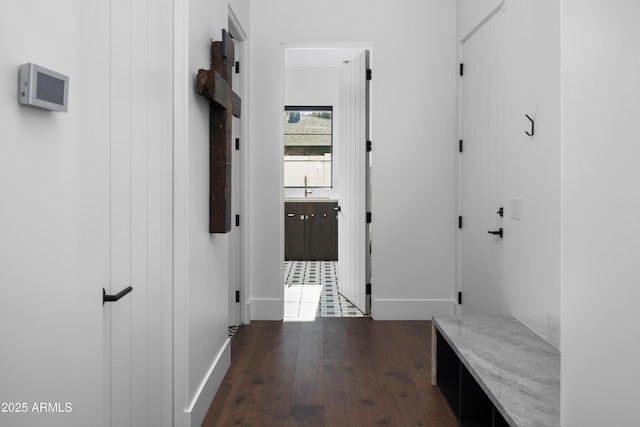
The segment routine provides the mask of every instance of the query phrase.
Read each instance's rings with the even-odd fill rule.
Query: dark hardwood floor
[[[255,321],[239,328],[231,342],[232,363],[203,423],[203,427],[234,426],[324,426],[329,427],[410,426],[457,427],[454,416],[437,388],[430,383],[431,350],[431,321],[375,321],[368,318],[317,318],[315,322],[292,323]]]

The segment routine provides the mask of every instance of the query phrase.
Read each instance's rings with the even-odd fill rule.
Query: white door
[[[232,227],[229,236],[230,251],[229,262],[229,313],[228,322],[229,326],[236,326],[240,324],[240,312],[239,293],[236,300],[236,292],[240,293],[241,275],[241,268],[242,218],[241,212],[242,182],[242,157],[240,153],[242,143],[241,134],[240,118],[232,116],[232,140],[235,145],[232,151],[232,183],[231,188],[232,196],[232,213],[234,217],[232,221]],[[240,62],[242,45],[238,30],[237,31],[230,21],[230,33],[234,38],[235,59],[236,63]],[[232,89],[242,98],[241,76],[242,65],[234,66],[234,72],[232,80]]]
[[[367,101],[367,85],[368,52],[365,51],[351,60],[342,69],[339,92],[340,100],[339,109],[337,161],[340,180],[338,193],[340,209],[338,227],[338,282],[340,293],[363,312],[367,311],[366,302],[367,264],[368,238],[366,217],[367,197],[367,154],[366,149],[368,136]]]
[[[368,288],[365,297],[365,314],[371,315],[371,278],[372,274],[371,261],[371,243],[372,239],[371,226],[371,221],[368,220],[365,226],[365,283]],[[372,212],[371,194],[372,192],[371,186],[372,156],[372,147],[370,146],[366,149],[365,164],[365,212]],[[371,81],[368,77],[365,83],[366,98],[365,99],[365,128],[367,145],[372,140],[371,133],[370,113],[371,99]],[[366,51],[366,69],[370,70],[370,51]]]
[[[462,218],[460,233],[460,272],[461,310],[463,314],[502,314],[502,257],[503,239],[497,234],[504,225],[499,211],[503,202],[503,152],[499,131],[499,95],[500,85],[499,62],[499,48],[502,12],[497,12],[463,43],[463,75],[461,79],[461,126],[462,152],[460,156],[460,214]],[[508,229],[503,233],[508,236]]]
[[[117,301],[104,303],[105,418],[104,425],[113,427],[172,426],[172,267],[172,105],[172,68],[171,49],[172,35],[163,27],[161,3],[148,4],[126,0],[112,0],[111,5],[110,119],[110,284],[105,292],[114,296],[131,285],[132,291]]]

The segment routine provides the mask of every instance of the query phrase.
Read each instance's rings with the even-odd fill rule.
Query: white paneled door
[[[461,126],[462,152],[460,156],[460,214],[462,218],[459,249],[460,287],[462,294],[462,314],[502,314],[502,257],[503,239],[499,233],[508,234],[508,230],[503,230],[503,219],[500,213],[503,201],[503,154],[499,124],[499,107],[500,85],[499,54],[502,12],[498,11],[463,42],[463,75],[461,79]]]
[[[171,27],[170,3],[164,0],[152,3],[127,0],[112,0],[111,5],[110,115],[110,282],[105,292],[114,296],[131,285],[132,291],[116,301],[103,304],[104,326],[104,426],[122,427],[145,426],[171,426],[173,421],[172,376],[172,165],[172,63],[171,52],[172,34],[165,29]]]
[[[232,152],[231,170],[232,176],[231,192],[232,196],[232,213],[234,217],[232,221],[232,227],[229,234],[229,301],[228,325],[232,326],[241,324],[241,305],[239,301],[239,293],[241,288],[242,272],[242,235],[243,229],[242,225],[241,204],[243,184],[242,180],[243,172],[243,164],[240,152],[241,139],[241,118],[232,116],[232,139],[235,145]],[[243,44],[240,31],[230,23],[230,33],[234,40],[234,53],[236,64],[239,64],[242,54]],[[232,88],[242,99],[243,95],[241,73],[242,65],[234,65],[234,72],[232,78]],[[236,301],[236,293],[238,293],[238,301]]]
[[[369,52],[364,51],[345,65],[342,69],[339,92],[338,134],[336,152],[336,161],[339,174],[338,190],[340,210],[339,217],[338,246],[339,259],[338,266],[338,280],[340,293],[363,312],[369,312],[366,302],[366,289],[368,266],[367,258],[369,233],[366,220],[367,204],[367,182],[369,159],[366,149],[369,137],[368,122],[368,90],[367,75]]]

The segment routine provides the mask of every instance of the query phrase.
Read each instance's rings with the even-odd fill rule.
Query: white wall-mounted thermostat
[[[67,112],[68,106],[68,97],[69,77],[64,75],[32,63],[28,63],[20,66],[19,81],[19,103],[50,110],[55,111]]]

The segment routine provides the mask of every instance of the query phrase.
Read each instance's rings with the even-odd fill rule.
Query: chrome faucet
[[[306,174],[304,177],[304,195],[305,199],[308,195],[308,194],[312,194],[313,192],[312,190],[308,190],[308,184],[307,186],[308,178]]]

